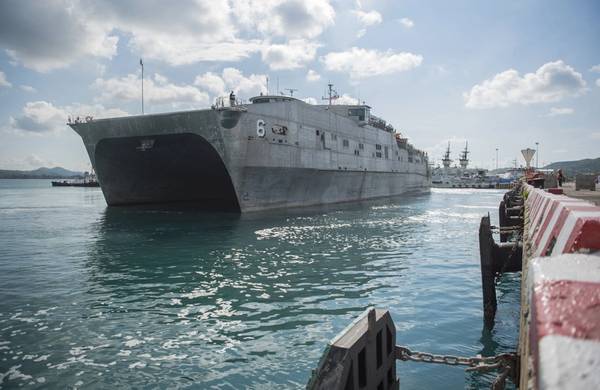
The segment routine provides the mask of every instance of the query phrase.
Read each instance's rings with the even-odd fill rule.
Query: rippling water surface
[[[303,388],[328,341],[369,305],[389,308],[397,326],[397,342],[418,350],[457,355],[492,354],[515,349],[517,335],[519,288],[518,277],[505,277],[499,287],[500,304],[496,327],[491,333],[483,330],[477,230],[481,216],[489,212],[495,221],[502,190],[432,190],[431,194],[376,202],[238,216],[178,209],[107,208],[99,189],[51,188],[48,180],[0,180],[0,387],[79,387],[83,388],[182,387],[229,389]],[[402,388],[475,388],[488,386],[493,377],[465,372],[460,368],[398,362]]]

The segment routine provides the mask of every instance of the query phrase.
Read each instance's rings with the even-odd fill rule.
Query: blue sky
[[[315,104],[324,95],[327,82],[332,81],[345,103],[360,98],[407,136],[413,144],[429,152],[431,160],[438,162],[447,142],[451,141],[454,158],[468,140],[473,165],[490,168],[495,166],[495,148],[499,149],[500,165],[510,165],[523,148],[540,143],[540,163],[600,157],[600,3],[596,1],[426,1],[256,0],[108,1],[74,0],[22,1],[4,0],[0,5],[0,168],[25,169],[58,165],[73,169],[87,169],[90,163],[80,138],[65,125],[68,115],[114,116],[140,113],[140,57],[145,63],[146,112],[151,113],[208,107],[217,96],[233,88],[244,99],[266,90],[266,77],[272,94],[290,87],[298,90],[295,95]]]

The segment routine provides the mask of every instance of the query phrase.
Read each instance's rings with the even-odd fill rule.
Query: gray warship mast
[[[219,98],[213,106],[205,109],[104,119],[90,119],[68,123],[82,138],[106,200],[112,206],[155,203],[193,202],[239,212],[353,201],[393,196],[409,192],[429,191],[431,177],[426,153],[415,148],[387,122],[371,113],[371,107],[365,104],[345,105],[333,104],[338,95],[329,84],[328,105],[312,105],[291,96],[262,95],[251,98],[249,104],[238,104],[233,94],[227,98]]]
[[[459,161],[460,167],[463,169],[467,169],[469,161],[468,158],[469,151],[468,150],[468,140],[465,145],[465,148],[461,153]]]
[[[448,142],[448,145],[445,153],[442,160],[443,167],[446,169],[450,168],[451,162],[452,164],[452,160],[450,157],[450,142]]]

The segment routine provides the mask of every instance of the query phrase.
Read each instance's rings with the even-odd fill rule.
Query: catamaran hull
[[[182,202],[191,202],[217,208],[241,212],[355,201],[401,195],[400,194],[429,191],[430,181],[427,171],[408,167],[386,172],[365,164],[353,167],[339,159],[332,162],[332,151],[318,149],[319,137],[314,141],[298,138],[269,135],[265,138],[256,135],[256,119],[264,116],[239,111],[198,110],[190,112],[101,120],[71,126],[82,136],[107,203],[112,206]],[[311,142],[311,148],[302,147],[304,142]]]

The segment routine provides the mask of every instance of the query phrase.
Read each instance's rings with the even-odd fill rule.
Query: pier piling
[[[479,231],[480,257],[483,297],[484,319],[485,326],[489,328],[493,327],[497,304],[495,285],[495,270],[493,252],[493,240],[489,215],[482,218]]]

